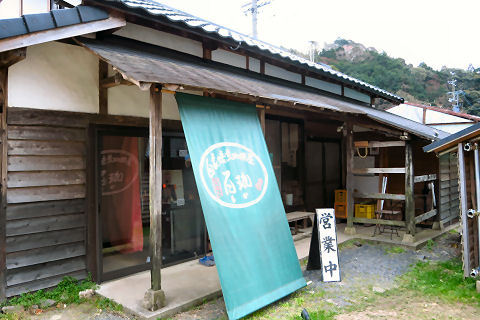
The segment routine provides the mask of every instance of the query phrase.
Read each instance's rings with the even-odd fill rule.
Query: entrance
[[[306,161],[305,165],[306,169],[306,183],[305,187],[306,201],[306,207],[307,211],[314,212],[316,208],[334,208],[334,190],[342,188],[342,172],[341,149],[341,142],[334,140],[317,140],[313,138],[308,138],[306,144]]]
[[[150,250],[149,243],[150,225],[149,202],[149,145],[147,128],[108,127],[97,130],[97,142],[98,146],[97,163],[98,206],[99,236],[99,261],[102,281],[116,278],[137,272],[150,269]],[[206,246],[205,225],[184,136],[182,132],[168,132],[163,134],[162,163],[162,263],[167,266],[204,255]]]

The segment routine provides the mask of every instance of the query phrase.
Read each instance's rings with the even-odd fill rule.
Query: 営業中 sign
[[[340,269],[338,259],[338,251],[335,216],[334,209],[316,209],[317,220],[318,226],[321,258],[322,264],[322,273],[324,282],[336,282],[340,281]]]

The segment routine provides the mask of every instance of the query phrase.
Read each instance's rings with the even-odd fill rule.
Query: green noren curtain
[[[199,96],[177,93],[176,97],[191,159],[197,185],[217,267],[229,319],[237,319],[249,314],[285,296],[306,285],[300,267],[263,134],[259,121],[255,105],[245,104]]]

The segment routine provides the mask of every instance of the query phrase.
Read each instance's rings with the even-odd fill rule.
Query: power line
[[[258,9],[265,6],[269,5],[273,0],[253,0],[243,5],[242,4],[242,9],[244,9],[244,14],[251,14],[252,16],[252,37],[256,39],[257,39],[258,35],[257,28],[257,21]]]

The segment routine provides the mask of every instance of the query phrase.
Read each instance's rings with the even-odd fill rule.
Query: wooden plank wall
[[[86,216],[85,212],[86,176],[86,135],[87,119],[67,113],[8,108],[8,166],[6,224],[6,285],[6,297],[12,296],[27,291],[45,288],[55,285],[66,275],[84,279],[86,275]]]
[[[440,165],[439,172],[440,173],[439,182],[440,193],[439,196],[439,220],[444,223],[450,222],[454,219],[459,218],[460,213],[459,210],[459,203],[458,166],[456,154],[448,153],[449,154],[441,155],[439,161]]]

